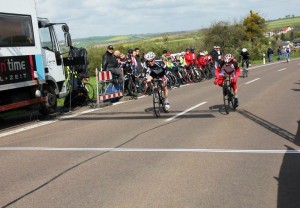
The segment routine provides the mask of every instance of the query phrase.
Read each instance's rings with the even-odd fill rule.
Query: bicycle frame
[[[153,108],[154,114],[156,117],[160,117],[160,109],[162,108],[164,112],[168,113],[167,112],[169,111],[165,108],[165,102],[164,104],[165,98],[163,95],[162,88],[163,80],[160,78],[154,78],[153,81]]]
[[[223,98],[224,106],[226,114],[229,114],[230,107],[231,108],[235,110],[234,103],[234,91],[232,87],[231,79],[233,79],[232,75],[229,75],[228,77],[227,75],[224,81],[222,86],[223,94]]]

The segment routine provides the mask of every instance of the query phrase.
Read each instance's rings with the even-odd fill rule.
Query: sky
[[[213,24],[220,21],[224,21],[232,23],[236,21],[240,21],[249,15],[250,10],[254,11],[267,20],[272,20],[285,17],[287,15],[291,15],[300,16],[300,5],[299,0],[58,0],[36,0],[37,13],[39,17],[49,18],[51,22],[64,22],[68,24],[72,38],[84,38],[96,36],[109,36],[113,35],[117,36],[135,34],[160,33],[195,30],[209,27]]]

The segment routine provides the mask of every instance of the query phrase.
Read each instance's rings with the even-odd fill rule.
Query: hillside
[[[113,36],[101,36],[76,39],[73,42],[75,47],[104,46],[111,44],[120,44],[129,43],[141,40],[147,41],[159,42],[163,41],[163,39],[166,33],[152,33],[150,34],[135,34],[131,35]],[[277,19],[278,20],[272,20],[266,21],[267,26],[267,30],[272,30],[279,29],[285,26],[290,26],[294,27],[298,31],[300,28],[300,16],[297,17]],[[190,40],[197,39],[201,38],[201,31],[205,29],[200,29],[196,31],[183,31],[173,32],[167,33],[168,38],[170,42],[175,42],[185,40]]]
[[[281,28],[285,26],[297,27],[300,28],[300,16],[292,18],[288,18],[273,20],[265,22],[267,23],[267,28],[268,30],[272,30]]]

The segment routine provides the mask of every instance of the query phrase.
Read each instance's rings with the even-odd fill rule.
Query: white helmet
[[[148,61],[153,60],[156,56],[154,52],[149,52],[145,54],[144,57],[146,61]]]
[[[243,47],[242,52],[246,52],[247,50],[248,49],[244,48]]]

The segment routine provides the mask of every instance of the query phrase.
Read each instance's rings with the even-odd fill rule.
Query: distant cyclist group
[[[238,60],[233,57],[232,54],[228,53],[223,56],[219,46],[214,46],[213,50],[209,53],[204,50],[200,50],[199,53],[195,53],[195,48],[186,48],[185,52],[171,53],[167,50],[163,50],[161,56],[159,56],[152,51],[146,53],[141,56],[139,54],[141,49],[137,48],[128,50],[126,54],[121,53],[118,49],[114,51],[113,45],[109,45],[106,52],[102,58],[102,71],[110,71],[120,80],[124,80],[124,90],[132,96],[136,96],[139,94],[152,94],[153,80],[158,78],[163,81],[161,86],[164,93],[163,105],[166,111],[170,110],[169,91],[173,86],[179,86],[183,84],[195,82],[207,79],[215,78],[214,84],[222,87],[226,77],[230,77],[230,81],[234,92],[234,96],[233,107],[235,108],[239,106],[238,97],[238,90],[237,81],[240,75],[241,70],[238,63]],[[250,63],[250,55],[246,48],[242,48],[239,59],[241,60],[243,71],[248,70]],[[128,79],[128,73],[136,84],[133,89],[128,89],[126,82],[126,76]]]

